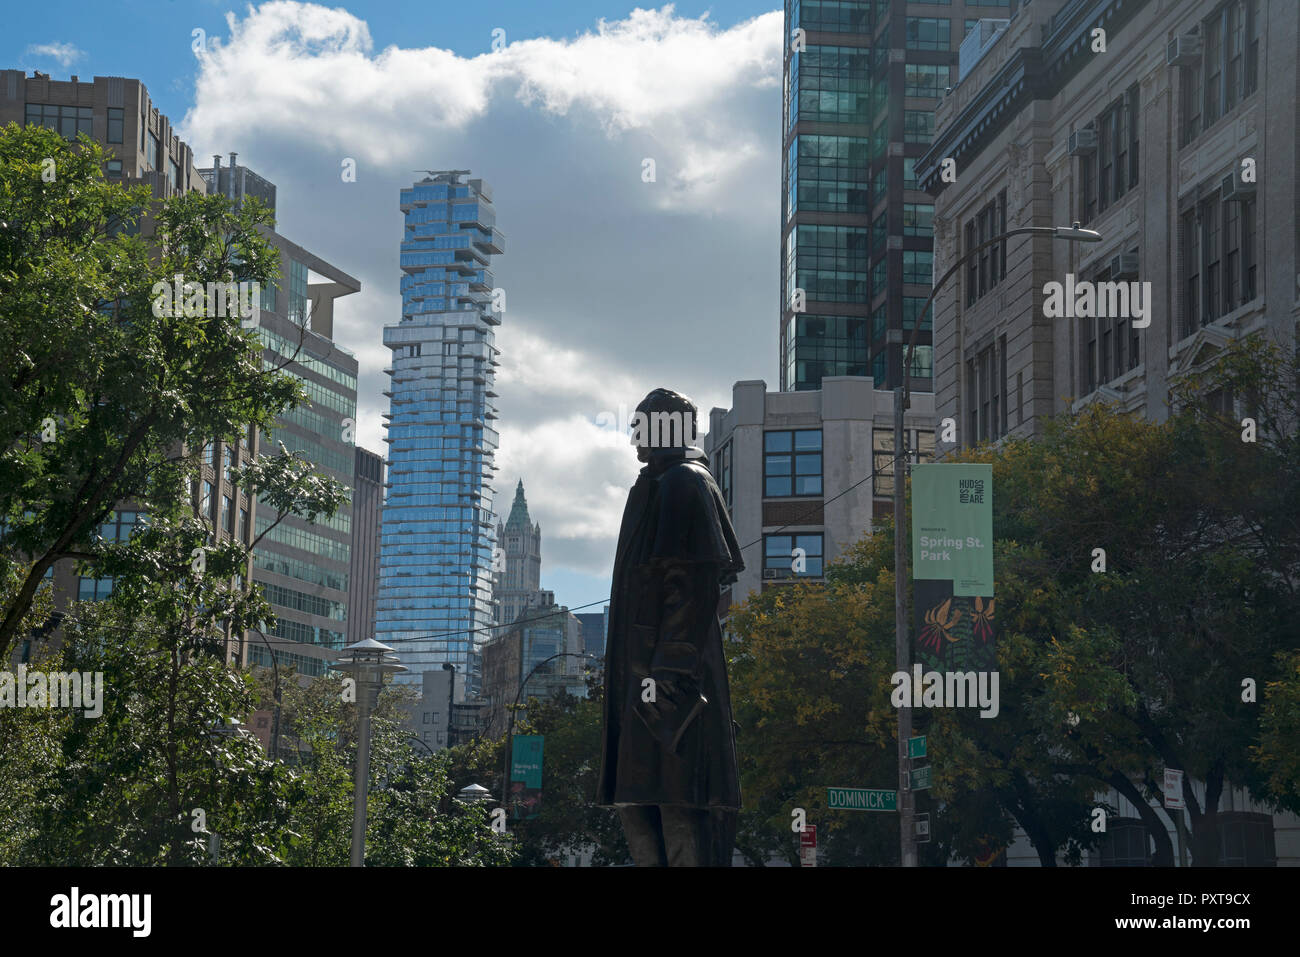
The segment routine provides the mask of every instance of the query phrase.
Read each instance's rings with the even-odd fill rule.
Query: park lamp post
[[[343,656],[332,666],[350,675],[355,681],[358,711],[357,750],[354,785],[354,815],[351,844],[351,867],[363,867],[368,790],[370,746],[370,714],[377,702],[384,675],[406,671],[391,648],[370,637],[343,649]]]
[[[976,254],[1013,236],[1030,234],[1045,235],[1074,242],[1100,242],[1103,237],[1097,231],[1082,228],[1078,221],[1069,226],[1041,226],[1019,227],[999,234],[967,250],[933,285],[931,293],[917,314],[903,359],[901,386],[894,389],[894,484],[893,489],[895,554],[896,671],[911,675],[910,649],[907,618],[907,551],[909,535],[905,523],[905,483],[910,453],[906,445],[905,411],[910,405],[910,372],[918,333],[922,321],[943,285]],[[914,796],[910,786],[908,742],[912,735],[911,707],[899,707],[898,712],[897,747],[899,775],[899,798],[901,861],[904,867],[917,867],[917,854],[914,827]]]

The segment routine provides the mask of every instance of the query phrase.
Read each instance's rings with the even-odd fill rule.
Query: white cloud
[[[347,11],[287,0],[252,7],[245,18],[226,13],[230,37],[197,54],[200,64],[195,104],[184,125],[191,130],[239,129],[250,137],[267,130],[286,137],[303,137],[366,162],[387,165],[486,116],[494,101],[513,94],[520,102],[560,117],[580,109],[593,115],[611,138],[635,129],[651,135],[664,154],[653,158],[672,178],[673,191],[662,191],[684,203],[709,199],[757,151],[752,129],[730,117],[723,104],[740,89],[780,89],[782,14],[777,10],[725,30],[699,19],[677,17],[671,4],[657,10],[635,9],[625,20],[600,23],[574,39],[528,39],[468,58],[434,47],[406,49],[391,45],[375,55],[367,24]]]
[[[69,43],[30,44],[24,53],[29,56],[48,57],[57,61],[61,67],[66,68],[76,61],[84,56],[84,51]]]

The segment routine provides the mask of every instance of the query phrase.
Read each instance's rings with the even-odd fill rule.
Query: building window
[[[288,318],[298,324],[306,324],[308,309],[308,268],[306,264],[290,258],[290,263],[288,293]]]
[[[933,237],[933,227],[934,205],[922,203],[903,203],[903,235],[908,236]]]
[[[247,508],[240,508],[240,518],[239,537],[240,541],[246,544],[251,544],[249,536],[249,514]]]
[[[905,96],[912,96],[937,98],[942,96],[950,85],[950,66],[943,64],[929,64],[907,63],[905,67]]]
[[[929,250],[904,250],[902,254],[903,270],[902,281],[907,284],[930,286],[932,282],[933,252]]]
[[[123,144],[124,126],[124,109],[108,107],[107,112],[106,142],[110,143]]]
[[[43,126],[59,133],[67,139],[74,140],[78,133],[84,133],[88,136],[93,136],[93,111],[91,107],[69,106],[62,106],[47,104],[29,104],[26,107],[25,121],[27,126]]]
[[[904,110],[904,140],[908,143],[916,143],[929,144],[933,138],[935,114],[931,111]]]
[[[912,352],[912,358],[909,375],[913,378],[932,378],[932,345],[916,345]]]
[[[1089,224],[1097,213],[1096,169],[1097,165],[1095,156],[1091,154],[1084,154],[1079,157],[1079,219],[1081,224]]]
[[[1267,814],[1238,811],[1220,811],[1218,825],[1220,843],[1220,866],[1233,867],[1273,867],[1277,865],[1273,819]]]
[[[894,434],[892,428],[875,428],[872,433],[873,437],[873,495],[886,498],[893,496],[894,458]],[[909,432],[909,460],[915,462],[929,462],[934,460],[934,432],[930,430],[914,430]]]
[[[818,496],[822,495],[822,432],[818,430],[770,431],[764,433],[764,493],[765,497]]]
[[[116,511],[100,526],[99,534],[103,539],[113,542],[126,542],[136,528],[148,525],[148,514],[144,512],[132,511]]]
[[[967,305],[971,305],[997,285],[1006,275],[1006,243],[1004,239],[1001,243],[987,246],[969,261],[967,269]],[[1007,191],[1004,189],[966,224],[965,231],[967,256],[983,244],[1006,231],[1006,219]]]
[[[1003,434],[1005,425],[1006,364],[994,344],[990,344],[966,362],[966,387],[968,426],[966,444],[972,445],[985,441],[995,441]],[[1005,346],[1005,337],[1001,338],[1001,344]]]
[[[785,534],[764,536],[764,571],[777,573],[772,577],[821,577],[823,573],[823,534]],[[801,549],[803,554],[799,555],[795,549]]]
[[[1182,66],[1180,79],[1181,115],[1180,146],[1185,146],[1235,107],[1257,88],[1259,25],[1258,0],[1229,0],[1198,26],[1202,41],[1202,52],[1198,63]]]
[[[108,599],[112,593],[114,581],[112,577],[102,578],[80,577],[78,583],[78,601],[100,601]]]
[[[230,496],[222,495],[221,525],[229,534],[233,535],[235,530],[234,523],[234,513],[233,504]]]
[[[1146,827],[1140,819],[1132,818],[1115,818],[1107,827],[1106,833],[1100,844],[1100,867],[1144,867],[1150,864],[1150,839]]]
[[[859,227],[807,225],[800,224],[789,237],[797,243],[797,255],[791,292],[795,286],[804,289],[810,301],[866,303],[869,299],[868,261],[870,241],[868,230]]]
[[[906,190],[914,190],[919,189],[919,186],[915,170],[916,158],[912,157],[905,157],[903,161],[903,188]]]
[[[951,47],[950,36],[950,20],[945,18],[929,18],[907,17],[906,22],[906,45],[908,49],[949,51]]]
[[[122,174],[122,162],[119,160],[109,160],[106,164],[106,173],[109,178],[120,178]]]
[[[212,519],[213,497],[213,484],[206,480],[202,482],[202,491],[199,510],[200,516],[208,519]]]
[[[790,214],[799,209],[810,211],[867,213],[870,200],[869,166],[870,140],[864,137],[855,137],[805,134],[795,138],[789,149],[788,191],[791,204],[786,213]]]
[[[1096,190],[1089,193],[1098,197],[1098,208],[1102,211],[1136,185],[1138,177],[1139,90],[1136,83],[1122,96],[1109,105],[1097,121],[1099,178]],[[1088,163],[1088,175],[1091,176],[1092,163]]]
[[[906,338],[916,324],[922,308],[927,300],[920,297],[903,297],[903,330]],[[930,331],[932,324],[932,309],[927,309],[920,325],[920,331]]]
[[[731,461],[732,449],[731,443],[727,442],[718,450],[716,458],[713,464],[715,477],[729,512],[732,508],[732,465]]]
[[[865,48],[814,45],[792,54],[788,79],[789,112],[788,129],[800,120],[833,123],[870,123],[871,117],[870,50]]]
[[[1190,335],[1221,316],[1255,299],[1257,279],[1256,244],[1256,197],[1248,197],[1223,203],[1217,192],[1209,198],[1186,210],[1180,218],[1180,246],[1182,265],[1182,338]]]

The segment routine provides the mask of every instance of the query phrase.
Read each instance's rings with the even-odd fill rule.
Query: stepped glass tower
[[[402,321],[384,328],[384,345],[392,351],[387,432],[389,471],[383,517],[375,628],[377,640],[394,647],[409,670],[402,679],[419,684],[425,671],[455,666],[457,697],[478,694],[480,668],[477,646],[490,637],[493,623],[492,564],[496,524],[491,483],[496,449],[494,373],[498,357],[493,330],[501,321],[495,311],[491,256],[502,253],[504,239],[496,227],[489,186],[480,179],[460,180],[468,171],[429,172],[429,176],[400,193],[405,230],[400,250]]]

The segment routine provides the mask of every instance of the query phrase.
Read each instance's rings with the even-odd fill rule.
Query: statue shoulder
[[[666,470],[660,480],[661,490],[673,494],[689,494],[693,492],[707,492],[716,484],[711,473],[707,467],[699,462],[687,460],[679,463]]]

